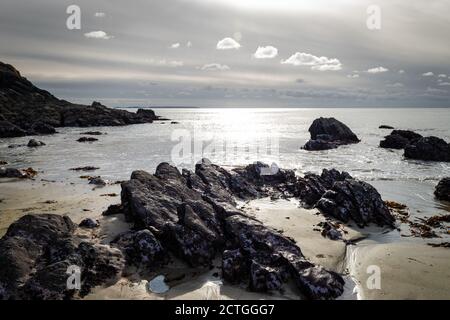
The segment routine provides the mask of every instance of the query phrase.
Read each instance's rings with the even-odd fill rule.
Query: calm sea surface
[[[418,216],[448,211],[448,204],[433,200],[433,188],[441,177],[450,176],[450,163],[428,162],[405,160],[402,155],[403,151],[378,148],[379,141],[391,131],[378,129],[379,124],[387,124],[400,129],[411,129],[425,136],[434,135],[450,141],[450,109],[417,109],[155,109],[157,114],[172,119],[168,121],[122,127],[80,128],[60,128],[57,135],[37,137],[48,145],[40,148],[8,148],[9,144],[26,143],[30,137],[6,139],[0,139],[0,160],[6,160],[14,167],[32,167],[42,172],[40,178],[77,183],[87,183],[79,177],[79,173],[67,169],[74,167],[89,165],[100,167],[95,173],[109,180],[126,180],[134,169],[143,169],[152,172],[161,161],[171,162],[182,168],[193,169],[195,162],[204,156],[221,165],[235,165],[246,164],[258,160],[270,163],[276,162],[280,167],[296,169],[300,175],[308,171],[319,172],[324,168],[334,168],[347,171],[353,176],[373,184],[380,192],[384,199],[396,200],[407,204]],[[358,144],[346,146],[333,150],[314,152],[306,152],[300,148],[309,138],[308,128],[314,119],[321,116],[334,117],[348,125],[362,141]],[[76,143],[82,131],[98,130],[108,134],[96,137],[100,140],[93,143]],[[175,120],[179,124],[170,124]]]

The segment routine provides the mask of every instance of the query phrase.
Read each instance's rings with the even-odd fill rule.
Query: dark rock
[[[225,250],[222,255],[222,275],[224,280],[232,284],[238,284],[242,282],[248,278],[249,273],[248,269],[247,260],[244,256],[240,249],[236,249],[232,250]]]
[[[0,138],[15,137],[27,136],[27,132],[19,127],[8,121],[4,120],[0,120]]]
[[[322,118],[322,117],[313,121],[312,125],[310,126],[309,131],[311,135],[311,139],[305,144],[304,149],[309,151],[318,150],[323,150],[332,149],[342,145],[354,143],[358,143],[360,141],[356,135],[344,124],[334,118]]]
[[[432,136],[428,137],[422,138],[412,143],[405,147],[404,154],[405,158],[430,161],[441,161],[450,162],[450,146],[447,142],[442,139]]]
[[[157,239],[152,232],[147,229],[142,230],[125,232],[116,237],[112,242],[112,244],[120,249],[124,254],[128,265],[136,266],[145,270],[146,271],[150,271],[167,263],[168,263],[168,254]]]
[[[56,133],[56,129],[52,126],[46,123],[41,121],[36,121],[38,122],[33,123],[29,129],[30,133],[35,134],[52,134]]]
[[[338,297],[343,291],[344,280],[337,274],[315,265],[305,259],[299,247],[290,240],[273,230],[250,218],[240,215],[231,215],[225,221],[227,233],[233,238],[235,244],[242,253],[243,259],[237,251],[228,252],[224,257],[228,260],[222,264],[227,266],[223,271],[229,279],[234,279],[246,270],[248,280],[250,288],[257,291],[279,290],[284,282],[292,277],[305,296],[311,299],[328,299]]]
[[[23,178],[24,176],[24,175],[21,170],[14,168],[10,168],[0,167],[0,178]]]
[[[95,245],[80,241],[74,234],[76,227],[68,217],[59,215],[43,214],[41,215],[26,215],[12,224],[0,241],[0,299],[29,299],[33,300],[50,299],[66,299],[74,297],[75,291],[67,288],[67,282],[69,275],[67,271],[70,266],[76,266],[80,268],[81,274],[81,290],[79,294],[83,297],[93,287],[115,279],[121,272],[123,265],[123,259],[120,251],[107,246]]]
[[[89,137],[82,137],[76,140],[79,142],[94,142],[99,140],[97,138]]]
[[[44,146],[45,144],[44,142],[33,139],[30,139],[27,145],[29,147],[35,147]]]
[[[143,109],[141,108],[137,110],[136,114],[141,116],[147,119],[153,120],[157,119],[157,117],[154,111],[150,109]]]
[[[80,135],[101,135],[105,134],[99,131],[88,131],[80,133]]]
[[[95,177],[91,177],[87,180],[89,180],[89,184],[93,184],[97,186],[104,186],[106,185],[106,181],[101,178],[102,177],[99,176]]]
[[[342,238],[342,233],[339,229],[337,225],[328,221],[324,222],[321,222],[317,225],[322,228],[321,233],[322,237],[328,238],[332,240],[341,240]]]
[[[394,129],[394,127],[387,125],[381,125],[380,124],[379,129]]]
[[[82,167],[78,167],[69,169],[69,170],[76,171],[94,171],[100,169],[99,167],[89,166],[84,166]]]
[[[302,202],[304,204],[308,207],[314,206],[317,202],[327,190],[331,189],[333,185],[336,181],[342,181],[346,179],[353,179],[348,173],[344,171],[340,172],[334,169],[329,170],[323,169],[320,176],[312,173],[307,173],[303,178],[299,178],[296,183],[295,188],[295,196],[299,198]]]
[[[327,191],[316,204],[316,208],[320,210],[325,214],[336,218],[344,222],[348,222],[352,220],[356,222],[358,226],[362,227],[366,226],[370,223],[374,223],[381,226],[386,226],[393,227],[395,219],[391,214],[388,208],[381,198],[380,194],[370,184],[357,180],[347,179],[343,181],[338,181],[333,184],[332,188]]]
[[[380,141],[380,146],[381,148],[404,149],[407,145],[412,143],[423,137],[421,135],[409,130],[393,130],[390,135],[386,136],[384,140]]]
[[[279,290],[289,278],[293,278],[305,296],[315,299],[333,298],[341,294],[343,289],[343,281],[340,276],[315,265],[306,260],[297,246],[289,239],[249,217],[235,207],[235,197],[245,197],[249,198],[276,191],[295,180],[293,172],[285,170],[277,170],[261,163],[258,163],[228,171],[203,159],[196,167],[195,173],[185,170],[181,173],[175,168],[166,163],[159,164],[154,175],[141,171],[133,172],[130,181],[122,183],[122,207],[127,219],[134,222],[137,229],[149,229],[162,246],[192,266],[210,266],[216,254],[223,253],[223,275],[227,281],[239,283],[247,281],[249,288],[256,291]]]
[[[87,219],[83,219],[79,224],[79,227],[90,229],[93,229],[99,227],[99,223],[98,220],[94,220],[90,218],[85,218]]]
[[[38,134],[51,134],[56,132],[55,128],[71,126],[76,127],[109,126],[117,126],[141,123],[151,123],[156,117],[151,110],[135,113],[106,107],[98,102],[93,102],[90,106],[75,104],[57,98],[46,91],[36,87],[19,73],[13,66],[0,62],[0,137],[14,137]]]
[[[435,189],[434,193],[436,198],[440,200],[450,201],[450,178],[448,177],[441,179]]]
[[[121,204],[113,204],[115,205],[110,205],[107,209],[107,210],[102,213],[103,216],[107,216],[119,214],[123,213],[123,208]]]

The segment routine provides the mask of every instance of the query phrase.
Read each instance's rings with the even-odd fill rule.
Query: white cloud
[[[272,46],[267,46],[263,47],[259,46],[253,56],[258,59],[270,59],[276,57],[278,54],[278,49]]]
[[[291,56],[287,59],[280,62],[283,64],[290,64],[296,66],[310,66],[312,70],[327,71],[334,71],[342,69],[342,65],[340,61],[336,58],[318,57],[308,53],[303,53],[297,52]]]
[[[96,17],[104,17],[107,15],[103,12],[97,12],[93,15]]]
[[[381,66],[378,67],[376,67],[368,69],[367,72],[373,74],[388,72],[390,70]]]
[[[170,48],[175,49],[180,47],[180,43],[174,43],[170,45]]]
[[[227,37],[219,41],[218,42],[216,48],[220,50],[237,49],[239,49],[241,46],[237,41],[232,38]]]
[[[445,74],[439,74],[438,77],[441,78],[445,78],[448,76]]]
[[[210,64],[206,64],[201,67],[201,70],[208,71],[225,71],[230,69],[230,67],[229,66],[216,63],[212,63]]]
[[[113,36],[108,35],[106,32],[102,31],[94,31],[86,33],[83,35],[88,38],[98,39],[102,39],[107,40],[113,38]]]
[[[427,73],[423,73],[422,76],[427,77],[434,76],[434,73],[432,72],[425,72]]]
[[[403,74],[406,72],[403,70],[399,70],[398,72],[399,74]]]
[[[191,46],[192,48],[192,43],[193,42],[189,41],[186,43],[186,47],[190,48]]]
[[[353,78],[351,79],[359,78],[359,74],[351,74],[346,76],[348,77],[346,78]]]
[[[450,86],[450,82],[442,82],[438,84],[440,85],[438,86]]]

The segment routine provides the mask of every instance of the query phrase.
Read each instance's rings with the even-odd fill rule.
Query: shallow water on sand
[[[60,134],[38,137],[48,145],[38,148],[7,148],[12,144],[26,143],[30,137],[6,139],[0,139],[0,160],[7,160],[12,167],[32,167],[42,172],[40,178],[73,183],[87,183],[79,178],[80,173],[68,170],[68,168],[90,165],[101,167],[95,174],[111,180],[126,180],[134,169],[143,169],[152,172],[161,161],[171,162],[180,167],[193,169],[195,162],[204,156],[221,165],[236,165],[250,163],[257,160],[269,163],[276,162],[280,167],[296,169],[299,175],[307,171],[319,172],[324,168],[334,168],[347,171],[353,176],[372,183],[380,192],[384,199],[395,200],[405,203],[411,208],[414,215],[429,215],[450,210],[448,204],[436,201],[433,196],[434,187],[440,178],[450,175],[450,163],[413,161],[403,159],[402,150],[387,150],[378,147],[379,141],[391,131],[378,129],[379,125],[386,124],[402,129],[411,129],[425,136],[434,135],[450,141],[450,109],[417,109],[156,109],[156,113],[179,123],[173,124],[169,121],[122,127],[80,128],[59,128]],[[362,141],[358,144],[341,147],[335,150],[308,152],[300,148],[309,138],[308,128],[314,119],[321,116],[335,117],[348,125]],[[108,134],[96,137],[100,140],[93,143],[81,143],[75,142],[83,131],[98,130]],[[180,141],[189,142],[180,153]]]

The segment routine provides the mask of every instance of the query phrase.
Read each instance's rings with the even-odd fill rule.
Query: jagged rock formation
[[[136,113],[115,109],[108,108],[96,102],[89,106],[74,104],[57,98],[48,92],[38,88],[20,74],[13,66],[0,62],[0,137],[14,137],[37,134],[51,134],[56,132],[55,128],[60,127],[116,126],[143,123],[150,123],[159,118],[151,110],[140,110]]]
[[[10,226],[6,234],[0,241],[0,299],[26,299],[35,300],[68,299],[74,296],[75,290],[67,286],[67,282],[71,266],[78,267],[81,272],[81,289],[78,294],[83,297],[95,286],[115,280],[120,274],[124,264],[122,253],[118,250],[105,245],[94,244],[81,241],[74,234],[76,227],[68,217],[57,215],[43,214],[41,215],[27,215],[21,218]]]
[[[304,149],[310,151],[324,150],[336,148],[341,145],[356,143],[361,142],[358,138],[346,125],[339,121],[334,118],[324,118],[320,117],[322,118],[315,119],[309,129],[311,139],[305,144]]]
[[[20,219],[9,228],[7,233],[0,241],[0,297],[18,299],[57,299],[72,298],[75,293],[65,288],[67,266],[74,264],[80,266],[83,271],[81,296],[86,295],[93,286],[104,283],[120,274],[126,275],[129,270],[137,270],[144,273],[157,270],[169,261],[172,254],[193,267],[202,269],[211,266],[215,258],[222,257],[222,273],[225,280],[234,283],[245,283],[250,290],[261,291],[282,290],[283,285],[290,279],[296,284],[302,296],[311,299],[332,299],[342,294],[344,281],[340,275],[313,263],[305,258],[299,246],[291,239],[260,222],[237,206],[238,199],[249,200],[261,197],[290,198],[295,197],[322,210],[324,214],[346,222],[351,220],[362,226],[372,223],[393,226],[393,219],[377,191],[368,184],[354,179],[347,173],[334,170],[324,170],[320,176],[310,173],[302,177],[297,177],[292,170],[284,170],[258,162],[245,166],[227,170],[204,159],[196,165],[194,172],[187,170],[180,171],[167,163],[161,163],[153,175],[143,171],[134,171],[129,181],[122,182],[121,204],[109,207],[105,215],[124,214],[127,220],[135,225],[133,229],[118,236],[107,246],[83,242],[74,235],[75,225],[66,217],[51,215],[31,215]],[[98,227],[97,222],[87,218],[79,225],[85,229]]]

